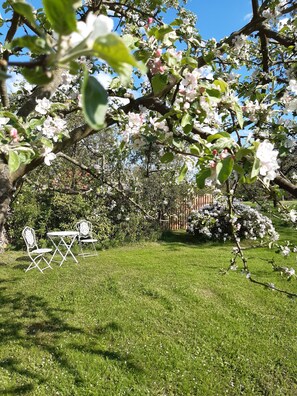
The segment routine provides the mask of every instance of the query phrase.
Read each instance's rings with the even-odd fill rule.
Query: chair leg
[[[81,253],[79,255],[85,258],[85,257],[96,256],[98,255],[98,253],[96,249],[95,245],[92,241],[92,245],[93,247],[94,253],[92,253],[84,252],[83,247],[84,244],[82,243],[80,243],[80,247]]]
[[[43,273],[43,271],[39,266],[39,264],[41,260],[41,257],[40,259],[39,256],[35,258],[36,259],[31,258],[32,262],[27,268],[25,271],[26,272],[35,268],[36,268],[41,272]],[[38,262],[37,260],[39,258]]]
[[[44,257],[42,257],[42,260],[46,262],[47,266],[48,267],[43,268],[43,270],[49,268],[53,269],[50,264],[51,263],[51,259],[49,263],[48,260]]]
[[[47,260],[43,255],[39,255],[34,258],[30,256],[32,262],[29,266],[25,271],[26,272],[32,269],[37,268],[42,274],[45,269],[49,268],[53,269],[52,268],[50,264]],[[46,262],[47,266],[41,269],[39,265],[39,264],[42,260]]]

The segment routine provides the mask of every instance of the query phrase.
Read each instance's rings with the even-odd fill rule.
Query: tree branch
[[[14,11],[12,18],[11,24],[8,30],[6,35],[5,42],[10,43],[16,33],[20,19],[20,15],[15,12]],[[7,92],[6,80],[1,80],[0,83],[0,94],[2,105],[7,108],[10,106],[10,103]],[[4,61],[1,62],[3,62],[1,66],[0,65],[0,70],[6,72],[10,53],[8,50],[5,50],[0,58]]]
[[[292,183],[287,179],[279,175],[272,181],[276,184],[283,189],[291,194],[295,197],[297,197],[297,186]]]
[[[130,197],[122,190],[112,184],[104,179],[102,180],[100,176],[100,181],[102,182],[113,189],[118,193],[120,194],[134,206],[138,209],[145,215],[147,219],[154,221],[158,219],[152,216],[142,207]],[[93,178],[98,179],[98,174],[91,169],[87,166],[70,157],[63,153],[59,153],[58,156],[77,166],[84,171],[89,173]]]

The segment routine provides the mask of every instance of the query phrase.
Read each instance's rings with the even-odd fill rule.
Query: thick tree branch
[[[295,42],[296,43],[294,39],[291,39],[279,34],[279,33],[272,30],[265,26],[263,26],[262,30],[266,37],[273,39],[279,43],[280,44],[286,47],[295,46]]]
[[[292,183],[287,179],[279,175],[273,180],[275,184],[276,184],[281,188],[293,195],[295,197],[297,197],[297,186]]]
[[[36,103],[36,99],[49,98],[53,95],[62,81],[62,77],[63,69],[59,68],[52,71],[53,77],[52,81],[46,85],[36,87],[33,91],[29,98],[20,108],[17,113],[18,116],[25,118],[35,109]]]

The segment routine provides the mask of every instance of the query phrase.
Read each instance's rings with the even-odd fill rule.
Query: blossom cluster
[[[264,176],[265,179],[270,180],[274,180],[277,174],[277,171],[279,167],[279,165],[277,161],[278,151],[274,149],[274,145],[271,143],[265,140],[265,141],[261,142],[257,150],[256,155],[260,162],[260,175]]]
[[[227,202],[223,201],[206,205],[197,211],[193,212],[189,217],[187,231],[201,239],[205,239],[217,241],[225,241],[232,238],[234,228],[236,231],[236,237],[239,239],[263,240],[268,239],[271,241],[276,241],[279,237],[270,219],[259,212],[255,209],[248,206],[237,201],[234,202],[234,217],[230,218]]]

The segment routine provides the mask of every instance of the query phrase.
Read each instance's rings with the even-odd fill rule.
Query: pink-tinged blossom
[[[155,52],[155,54],[154,55],[156,59],[161,57],[162,53],[162,51],[159,47]]]
[[[227,149],[225,149],[221,152],[220,157],[220,159],[224,159],[228,157],[229,155],[230,157],[230,154]]]
[[[11,128],[10,133],[10,137],[11,137],[13,142],[15,143],[19,142],[19,137],[18,132],[16,128]]]
[[[264,176],[267,180],[274,180],[277,174],[276,172],[279,167],[277,160],[278,152],[277,150],[274,150],[274,145],[271,143],[265,140],[266,141],[261,142],[256,153],[256,157],[260,160],[260,175]]]
[[[152,17],[149,17],[147,20],[148,25],[152,24],[154,20],[153,19]]]
[[[182,51],[176,51],[175,48],[170,48],[167,50],[167,54],[168,54],[174,58],[179,62],[182,60]]]
[[[163,74],[165,70],[165,68],[163,64],[161,59],[159,58],[155,58],[149,65],[151,73],[154,75],[158,73]]]
[[[125,141],[129,141],[131,135],[135,135],[139,134],[140,130],[144,123],[145,115],[142,113],[138,113],[130,112],[128,115],[128,123],[125,131],[123,131],[123,136]]]

